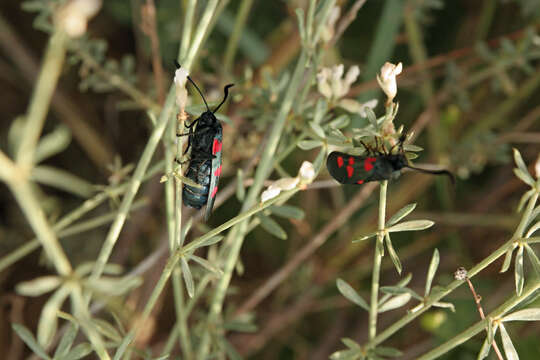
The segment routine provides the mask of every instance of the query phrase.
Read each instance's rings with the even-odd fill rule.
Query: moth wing
[[[369,181],[373,171],[373,166],[372,164],[376,158],[360,156],[355,156],[340,152],[331,152],[327,159],[327,168],[331,176],[337,181],[342,184],[361,184]]]
[[[221,124],[218,130],[214,136],[212,146],[212,155],[214,156],[212,159],[211,165],[210,184],[207,203],[205,213],[205,222],[209,219],[213,207],[218,189],[218,184],[221,173],[222,167],[222,129]]]

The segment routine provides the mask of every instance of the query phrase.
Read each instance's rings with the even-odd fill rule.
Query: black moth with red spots
[[[218,183],[222,168],[222,125],[214,114],[226,100],[228,96],[228,90],[233,84],[226,85],[224,89],[224,99],[212,112],[209,107],[199,88],[188,75],[188,80],[193,84],[201,96],[206,106],[207,110],[201,114],[198,118],[185,127],[190,131],[185,134],[178,134],[178,136],[188,136],[188,145],[184,154],[191,148],[190,159],[187,172],[185,176],[196,183],[202,186],[202,188],[195,187],[185,184],[183,186],[183,205],[199,209],[206,203],[205,220],[208,220],[212,210],[218,189]],[[177,68],[181,67],[177,64]]]
[[[402,144],[404,138],[402,137],[399,143],[399,153],[395,154],[387,153],[382,153],[371,149],[364,145],[368,153],[368,156],[356,156],[340,152],[334,152],[330,153],[327,159],[327,168],[331,176],[341,184],[362,184],[367,182],[388,180],[398,175],[403,167],[426,173],[438,175],[447,175],[454,184],[454,176],[448,170],[430,170],[413,167],[410,165],[405,155]]]

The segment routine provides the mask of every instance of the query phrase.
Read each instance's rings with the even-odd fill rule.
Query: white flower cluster
[[[397,93],[397,87],[396,76],[402,73],[402,64],[400,61],[397,65],[387,62],[381,67],[380,75],[377,73],[377,80],[380,86],[387,96],[387,106],[392,102],[395,97]]]
[[[331,102],[332,102],[350,112],[359,114],[363,117],[367,116],[365,112],[366,108],[375,108],[377,104],[377,99],[373,99],[364,103],[360,103],[353,99],[348,99],[344,98],[349,91],[351,86],[357,79],[360,73],[359,67],[357,65],[350,67],[344,77],[344,64],[340,64],[329,68],[324,68],[317,74],[318,84],[318,91]]]
[[[299,169],[298,176],[293,178],[283,178],[276,181],[271,184],[261,195],[261,201],[264,202],[273,198],[277,196],[283,191],[291,190],[298,186],[298,185],[303,186],[312,182],[315,177],[315,172],[312,162],[304,161]]]

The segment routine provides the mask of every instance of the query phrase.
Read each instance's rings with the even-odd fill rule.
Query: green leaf
[[[227,355],[227,358],[231,360],[242,360],[241,356],[236,350],[224,337],[220,337],[219,340],[220,348],[221,346]]]
[[[298,28],[302,44],[306,44],[307,39],[306,38],[306,30],[304,20],[304,16],[305,18],[304,12],[302,8],[297,8],[295,11],[298,22]]]
[[[427,275],[425,287],[425,296],[429,296],[428,295],[431,289],[432,282],[439,265],[440,259],[438,249],[435,249],[430,263]]]
[[[365,107],[365,112],[370,123],[376,131],[378,128],[378,126],[376,116],[372,109],[368,107]]]
[[[17,284],[16,289],[17,293],[26,296],[40,296],[53,290],[57,288],[61,283],[61,278],[57,276],[43,276],[29,281],[25,281]]]
[[[405,206],[398,211],[389,219],[387,223],[387,227],[395,224],[412,212],[415,208],[416,207],[416,203],[412,203]]]
[[[419,152],[425,150],[421,147],[416,145],[411,144],[407,144],[403,146],[403,147],[406,152]]]
[[[303,150],[310,150],[319,147],[323,145],[323,142],[320,140],[303,140],[298,143],[298,147]]]
[[[360,350],[341,350],[335,352],[330,355],[330,359],[333,360],[352,360],[363,359],[363,357],[361,357]]]
[[[405,294],[398,295],[392,298],[380,306],[378,312],[381,313],[398,308],[406,304],[411,298],[411,294],[407,293],[403,293]]]
[[[309,124],[311,128],[315,133],[317,136],[323,139],[327,138],[326,137],[326,135],[322,127],[318,124],[313,121],[312,120]]]
[[[531,237],[534,233],[535,232],[539,229],[540,229],[540,221],[534,224],[534,225],[530,227],[525,237],[527,238]]]
[[[506,330],[504,325],[502,323],[498,326],[500,326],[501,339],[506,356],[507,360],[519,360],[519,357],[510,337],[509,336]]]
[[[181,260],[181,266],[183,278],[185,283],[187,292],[191,299],[194,295],[194,285],[192,275],[190,269],[186,260],[185,257],[181,257],[180,262]]]
[[[315,107],[315,111],[312,123],[320,124],[322,122],[323,118],[327,111],[328,105],[327,101],[323,98],[320,98],[317,102]]]
[[[389,347],[385,347],[377,346],[374,351],[377,355],[388,357],[399,357],[403,356],[403,353],[397,349]]]
[[[54,358],[57,359],[65,357],[68,353],[72,345],[74,340],[77,335],[79,326],[74,323],[70,323],[66,331],[60,340],[59,344],[56,349],[54,354]]]
[[[533,177],[529,174],[528,169],[525,163],[522,158],[521,154],[519,152],[516,148],[513,148],[513,153],[515,162],[518,167],[522,172],[526,174],[530,177],[532,178]]]
[[[246,333],[253,333],[257,331],[258,329],[256,325],[250,322],[242,321],[229,321],[225,323],[224,323],[223,327],[227,330]]]
[[[97,331],[105,337],[111,340],[117,344],[121,342],[123,337],[115,327],[103,319],[93,318],[91,320],[95,327]]]
[[[190,259],[196,262],[208,270],[214,273],[219,276],[223,276],[223,271],[217,267],[215,266],[205,259],[195,255],[190,255]]]
[[[89,287],[95,291],[108,295],[117,296],[123,295],[142,284],[142,278],[133,276],[118,277],[104,277],[106,276],[95,279],[91,278],[85,280],[85,285]]]
[[[224,237],[223,235],[216,235],[204,241],[194,248],[194,250],[200,248],[213,245],[221,241]]]
[[[498,324],[494,326],[492,321],[491,318],[488,318],[487,337],[489,343],[490,345],[493,341],[495,336],[498,329]]]
[[[24,326],[20,324],[15,323],[11,325],[13,329],[17,334],[32,351],[38,356],[43,359],[51,359],[46,353],[45,351],[37,342],[30,331]]]
[[[341,294],[350,301],[354,303],[362,308],[367,311],[369,311],[369,307],[365,300],[361,296],[345,281],[339,278],[338,278],[336,282],[337,287]]]
[[[83,343],[76,345],[67,355],[67,356],[61,358],[61,360],[77,360],[82,358],[86,356],[92,352],[93,350],[92,346],[88,343]]]
[[[352,240],[352,243],[355,243],[367,240],[368,239],[377,235],[377,232],[373,232],[360,238]]]
[[[37,333],[37,340],[41,346],[46,347],[50,344],[57,330],[58,319],[57,314],[65,300],[69,295],[71,291],[68,287],[60,287],[47,301],[42,310],[38,324]]]
[[[515,279],[516,293],[518,296],[521,295],[523,288],[524,283],[523,262],[523,246],[519,246],[518,249],[516,256],[515,263]]]
[[[506,322],[511,321],[540,321],[540,308],[527,308],[529,309],[525,309],[517,311],[506,316],[502,318],[502,321]]]
[[[305,213],[304,210],[298,207],[289,205],[273,205],[268,208],[268,209],[272,214],[278,216],[286,218],[291,218],[299,220],[303,219],[305,217]]]
[[[398,256],[393,247],[390,237],[388,233],[386,233],[385,236],[385,243],[389,253],[391,259],[395,267],[397,272],[401,275],[402,269],[402,265]]]
[[[413,290],[402,286],[397,285],[399,286],[382,286],[379,291],[386,293],[386,294],[397,295],[408,294],[417,299],[418,300],[422,301],[424,299]]]
[[[508,249],[505,255],[505,257],[502,268],[501,267],[500,273],[504,273],[505,272],[509,269],[511,262],[513,252],[514,248],[509,248],[511,249]]]
[[[491,348],[491,344],[489,343],[487,337],[484,341],[482,346],[477,357],[477,360],[481,360],[487,357]]]
[[[237,171],[237,175],[236,192],[236,196],[239,201],[243,202],[244,198],[245,200],[245,196],[244,177],[243,170],[239,168]]]
[[[533,189],[531,189],[525,193],[521,198],[518,205],[517,210],[518,213],[522,211],[523,208],[529,199],[535,192],[537,190]]]
[[[535,182],[531,175],[527,172],[524,172],[520,169],[514,168],[513,171],[516,176],[524,182],[530,186],[533,187],[535,186]]]
[[[330,128],[339,129],[347,127],[350,123],[350,119],[348,115],[341,115],[328,123],[328,125]]]
[[[528,257],[537,276],[540,277],[540,261],[529,244],[525,244],[524,246],[527,252]]]
[[[361,350],[361,346],[355,341],[349,338],[342,338],[341,340],[349,349],[356,350]]]
[[[443,308],[445,309],[449,309],[453,312],[455,312],[455,307],[452,303],[446,302],[434,302],[433,305],[435,307]]]
[[[261,225],[266,231],[280,239],[285,240],[287,239],[287,234],[285,231],[276,221],[269,217],[263,214],[259,213],[258,212],[257,217],[260,221]]]
[[[434,222],[429,220],[414,220],[412,221],[408,221],[400,223],[399,223],[388,228],[387,229],[388,232],[412,231],[414,231],[423,230],[429,228],[434,225]]]
[[[51,132],[41,137],[35,151],[34,159],[34,163],[37,164],[48,158],[49,158],[65,150],[69,145],[71,141],[71,133],[68,127],[64,125],[60,125]]]

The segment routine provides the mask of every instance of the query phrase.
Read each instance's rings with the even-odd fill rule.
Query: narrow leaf
[[[398,308],[406,304],[411,299],[411,295],[408,293],[406,293],[393,297],[385,303],[380,307],[378,312],[381,313]]]
[[[237,175],[236,192],[236,196],[239,201],[243,201],[245,197],[244,177],[243,170],[239,168],[237,171]]]
[[[350,119],[348,115],[341,115],[328,123],[329,128],[340,129],[348,126],[350,122]]]
[[[531,175],[527,172],[524,172],[520,169],[514,168],[513,171],[516,176],[524,182],[530,186],[533,187],[535,186],[535,182]]]
[[[16,291],[20,294],[26,296],[40,296],[57,288],[61,283],[61,278],[57,276],[43,276],[30,281],[26,281],[19,283],[16,287]]]
[[[216,235],[204,241],[194,248],[195,249],[196,249],[212,245],[217,243],[221,241],[224,237],[223,235]]]
[[[190,259],[196,262],[208,270],[214,273],[219,276],[223,276],[223,271],[212,264],[207,260],[198,256],[194,255],[190,255]]]
[[[528,172],[528,169],[519,151],[515,148],[513,148],[513,153],[515,162],[519,169],[523,172],[527,174],[532,178]]]
[[[397,272],[401,275],[402,269],[402,265],[398,256],[393,247],[390,237],[388,233],[386,233],[385,236],[385,243],[389,253],[391,259],[395,267]]]
[[[45,351],[37,342],[30,331],[24,326],[20,324],[15,323],[11,325],[13,329],[17,334],[32,351],[38,356],[43,359],[50,359],[50,358]]]
[[[425,296],[429,296],[428,295],[431,289],[432,282],[439,265],[440,259],[438,249],[435,249],[430,263],[427,275],[425,289]]]
[[[481,360],[487,357],[491,348],[491,343],[489,343],[487,337],[484,341],[482,346],[477,357],[477,360]]]
[[[365,300],[361,296],[345,281],[339,278],[338,278],[336,282],[337,287],[341,294],[350,301],[354,303],[362,308],[367,311],[369,311],[369,307]]]
[[[377,346],[374,351],[377,355],[388,357],[399,357],[403,356],[403,353],[397,349],[389,347],[385,347]]]
[[[523,261],[523,246],[519,246],[518,249],[516,256],[515,263],[515,279],[516,293],[518,296],[521,295],[523,288],[524,282]]]
[[[317,136],[323,139],[326,138],[326,135],[323,129],[319,124],[312,121],[308,123],[309,124],[311,128],[315,133]]]
[[[389,219],[387,223],[387,227],[391,226],[395,224],[412,212],[415,208],[416,207],[416,203],[412,203],[405,206],[398,211]]]
[[[111,340],[116,343],[120,343],[121,342],[123,337],[114,326],[102,319],[94,318],[91,320],[95,327],[97,331],[105,337]]]
[[[493,324],[493,322],[490,317],[489,319],[488,317],[487,339],[490,344],[494,341],[494,340],[496,333],[498,329],[498,323],[495,327]]]
[[[386,293],[386,294],[397,295],[408,294],[417,299],[418,300],[422,301],[424,299],[413,290],[412,289],[400,286],[384,286],[380,288],[380,291]]]
[[[505,322],[510,321],[540,321],[540,308],[527,308],[529,309],[520,310],[510,314],[506,316],[501,320]]]
[[[425,229],[429,228],[434,225],[434,222],[429,220],[415,220],[411,221],[408,221],[400,223],[399,223],[388,228],[387,229],[388,232],[412,231],[416,231]]]
[[[446,302],[435,302],[434,301],[433,306],[446,309],[450,309],[453,312],[455,312],[455,307],[452,303]]]
[[[67,330],[62,337],[55,351],[54,356],[55,359],[61,358],[68,354],[69,351],[78,332],[78,325],[74,323],[70,323]]]
[[[378,126],[376,116],[372,109],[368,107],[365,107],[365,112],[370,123],[376,131],[378,128]]]
[[[507,360],[519,360],[519,357],[510,337],[509,336],[504,326],[501,322],[500,327],[501,339],[506,356]]]
[[[510,248],[506,253],[502,268],[501,267],[500,273],[502,273],[506,272],[509,268],[511,263],[512,257],[512,255],[514,248]]]
[[[528,257],[537,276],[540,277],[540,261],[529,244],[525,244],[524,246],[527,252]]]
[[[539,229],[540,229],[540,221],[531,226],[527,233],[525,237],[527,238],[532,237],[530,236]]]
[[[305,214],[304,210],[298,207],[289,205],[273,205],[268,208],[271,213],[278,216],[286,218],[291,218],[295,219],[300,220],[304,218]]]
[[[315,107],[315,111],[312,123],[320,124],[323,119],[323,118],[327,111],[328,105],[327,101],[323,98],[320,98],[317,102],[316,106]]]
[[[283,228],[274,220],[268,216],[258,213],[257,216],[260,221],[261,225],[266,231],[280,239],[285,240],[287,239],[287,234]]]
[[[60,359],[63,360],[77,360],[82,358],[86,356],[91,353],[93,349],[91,345],[88,343],[82,343],[77,345],[64,357]]]
[[[342,338],[341,341],[349,348],[353,350],[361,350],[361,346],[355,341],[349,338]]]
[[[521,198],[518,205],[517,210],[518,213],[522,211],[523,208],[529,199],[534,193],[537,190],[533,189],[531,189],[525,193]]]
[[[368,239],[377,235],[377,232],[373,232],[369,234],[357,239],[352,240],[352,243],[355,243],[367,240]]]
[[[48,300],[42,310],[38,324],[37,333],[37,340],[41,346],[46,347],[50,344],[57,330],[58,319],[57,314],[66,298],[70,295],[70,289],[67,287],[60,287]]]
[[[323,142],[319,140],[303,140],[298,143],[298,147],[303,150],[309,150],[322,146]]]
[[[194,295],[194,285],[192,275],[190,269],[186,260],[185,257],[181,257],[181,265],[182,273],[188,294],[191,299]]]
[[[233,345],[228,342],[224,337],[220,337],[219,341],[222,348],[224,349],[228,359],[233,360],[242,360],[241,356],[233,346]]]

